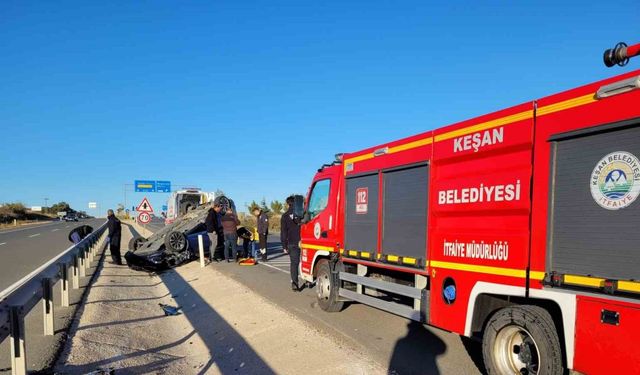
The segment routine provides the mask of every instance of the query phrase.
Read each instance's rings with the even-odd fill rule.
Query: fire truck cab
[[[316,284],[319,305],[328,312],[339,312],[346,302],[357,302],[482,341],[485,365],[489,374],[560,374],[567,369],[587,374],[640,373],[640,347],[635,342],[640,333],[640,200],[640,83],[640,69],[622,75],[441,128],[352,153],[337,155],[335,162],[320,167],[309,189],[301,245],[301,277]]]

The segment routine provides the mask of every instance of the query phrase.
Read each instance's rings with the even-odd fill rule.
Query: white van
[[[214,200],[216,196],[214,192],[206,192],[196,189],[186,189],[172,192],[167,203],[167,212],[165,220],[165,224],[170,224],[190,210],[195,208],[200,205],[205,204]]]

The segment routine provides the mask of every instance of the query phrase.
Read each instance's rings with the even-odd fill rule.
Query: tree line
[[[46,219],[46,215],[55,215],[59,212],[76,213],[67,202],[62,201],[47,207],[43,207],[41,212],[31,212],[23,203],[15,202],[4,203],[0,205],[0,223],[9,223],[15,220],[23,220]]]

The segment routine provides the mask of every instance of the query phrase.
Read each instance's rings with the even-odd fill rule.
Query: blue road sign
[[[156,181],[156,191],[159,192],[167,193],[171,192],[171,182],[169,181]]]
[[[135,192],[156,192],[156,181],[146,180],[135,180],[134,183],[134,188]]]
[[[167,211],[168,210],[168,206],[167,205],[163,205],[162,207],[162,211]]]

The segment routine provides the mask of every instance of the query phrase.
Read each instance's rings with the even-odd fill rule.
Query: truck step
[[[421,299],[422,295],[421,290],[414,287],[388,282],[344,272],[340,272],[339,275],[340,280],[362,285],[376,289],[382,290],[415,299]]]
[[[343,288],[339,288],[339,296],[380,309],[415,321],[422,321],[420,311],[415,310],[408,306],[386,301],[373,297],[361,294]]]

